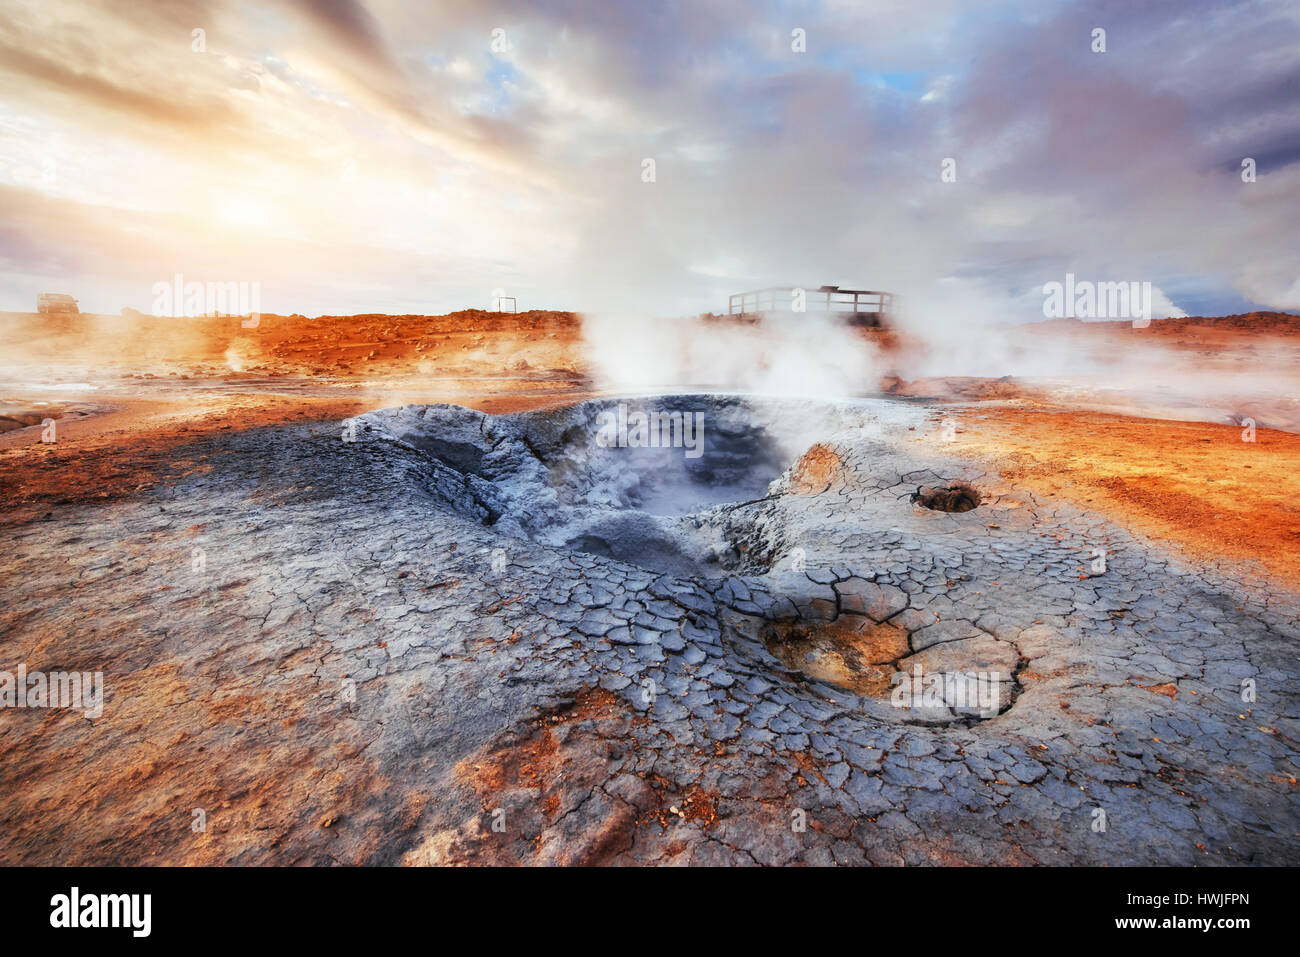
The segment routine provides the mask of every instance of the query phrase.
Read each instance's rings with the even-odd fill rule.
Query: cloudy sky
[[[727,293],[774,284],[859,286],[904,292],[915,306],[963,318],[1041,316],[1042,285],[1072,272],[1082,279],[1151,281],[1172,306],[1196,315],[1300,305],[1300,5],[1293,1],[1119,0],[1112,2],[873,0],[809,3],[432,0],[171,0],[0,0],[0,308],[30,310],[38,291],[71,292],[88,311],[149,310],[155,281],[258,281],[265,312],[438,312],[489,304],[498,289],[528,307],[671,315],[724,309]],[[1255,160],[1256,182],[1242,182],[1242,159]],[[1105,30],[1105,53],[1093,52],[1095,29]],[[955,182],[940,177],[946,159],[955,160]]]

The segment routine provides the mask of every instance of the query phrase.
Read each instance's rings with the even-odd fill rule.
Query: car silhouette
[[[70,295],[45,293],[38,296],[38,312],[43,315],[58,314],[79,314],[78,301]]]

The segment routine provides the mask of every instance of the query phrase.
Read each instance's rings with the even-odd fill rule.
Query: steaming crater
[[[662,584],[656,594],[694,609],[698,588],[729,596],[718,608],[714,628],[722,626],[739,661],[815,697],[828,689],[857,696],[861,709],[886,719],[940,724],[988,719],[1011,708],[1020,689],[1015,676],[1025,663],[1013,641],[975,626],[976,615],[938,624],[952,610],[950,571],[933,596],[924,540],[913,541],[909,565],[872,569],[864,544],[888,544],[905,525],[922,534],[983,529],[960,508],[937,512],[918,510],[898,487],[916,487],[917,460],[900,456],[900,440],[924,421],[920,409],[889,401],[819,402],[708,394],[602,399],[554,410],[493,416],[454,406],[412,406],[360,416],[354,432],[363,441],[391,442],[419,452],[434,504],[491,531],[499,543],[492,556],[507,563],[512,541],[573,553],[640,569]],[[667,646],[680,639],[636,626],[631,642]],[[894,690],[916,681],[915,691],[900,705]],[[935,488],[947,479],[921,470]],[[928,521],[966,522],[934,528]],[[948,489],[971,488],[955,480]]]
[[[426,454],[433,470],[454,472],[467,494],[450,504],[459,512],[506,535],[613,558],[657,572],[694,577],[720,574],[740,567],[742,554],[709,517],[713,511],[765,498],[771,485],[813,444],[836,435],[862,435],[880,429],[879,410],[869,411],[860,405],[762,399],[723,395],[675,395],[597,400],[557,410],[492,416],[455,406],[412,406],[359,417],[362,434],[403,443]]]

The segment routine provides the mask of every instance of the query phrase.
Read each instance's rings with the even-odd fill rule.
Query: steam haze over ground
[[[706,386],[790,396],[845,397],[871,389],[887,367],[877,347],[832,317],[812,314],[772,318],[758,326],[732,324],[697,318],[651,318],[603,314],[585,315],[583,325],[585,356],[599,387],[620,391],[641,391]],[[630,333],[633,329],[653,329],[653,336]]]

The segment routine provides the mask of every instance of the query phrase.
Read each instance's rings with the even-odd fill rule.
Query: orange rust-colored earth
[[[1258,564],[1266,573],[1300,583],[1300,503],[1296,476],[1300,473],[1300,435],[1267,429],[1256,429],[1253,441],[1243,441],[1242,426],[1158,420],[1088,412],[968,407],[959,412],[960,430],[952,450],[993,464],[1011,484],[1103,513],[1155,539],[1173,543],[1202,558],[1224,556]]]
[[[316,422],[334,429],[342,419],[373,409],[412,403],[449,402],[499,414],[589,398],[589,381],[579,368],[580,324],[570,313],[536,312],[510,315],[471,310],[445,316],[261,317],[256,328],[245,328],[238,317],[185,319],[91,315],[50,318],[30,314],[0,313],[0,334],[23,345],[0,361],[0,501],[9,519],[38,517],[59,506],[116,500],[209,466],[214,440],[234,431]],[[55,419],[54,443],[42,442],[42,420]]]
[[[843,463],[834,449],[823,443],[817,443],[809,448],[795,465],[792,484],[795,494],[816,494],[825,490],[843,470]]]

